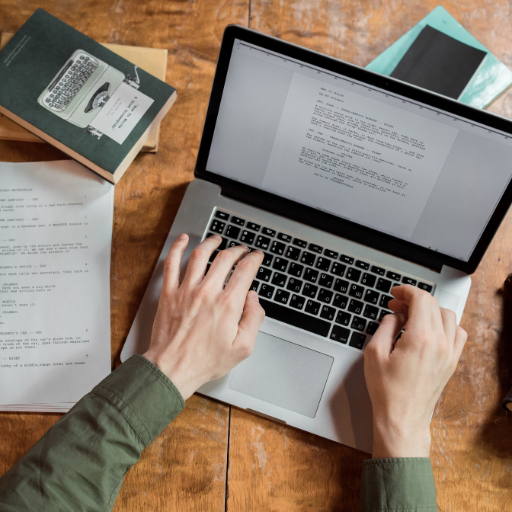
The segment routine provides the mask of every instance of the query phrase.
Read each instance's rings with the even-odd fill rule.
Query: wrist
[[[373,443],[372,458],[398,458],[421,457],[430,457],[431,437],[430,428],[411,428],[395,425],[391,422],[374,422],[373,429]]]

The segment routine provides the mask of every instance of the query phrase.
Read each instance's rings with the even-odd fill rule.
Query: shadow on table
[[[510,459],[512,455],[512,413],[507,411],[502,407],[501,402],[512,387],[512,274],[510,274],[501,289],[496,293],[502,298],[503,304],[502,324],[496,350],[499,385],[499,393],[493,416],[478,435],[478,443],[490,450],[500,459]]]

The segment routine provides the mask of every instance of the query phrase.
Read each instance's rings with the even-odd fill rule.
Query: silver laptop
[[[266,254],[253,285],[267,314],[252,355],[226,376],[203,386],[198,392],[271,419],[368,452],[372,446],[372,413],[363,373],[363,349],[389,311],[390,289],[405,282],[432,293],[443,307],[452,309],[460,322],[470,287],[470,275],[476,268],[508,208],[512,197],[512,122],[415,87],[238,26],[229,26],[225,31],[195,170],[196,179],[189,185],[122,352],[121,360],[147,349],[161,287],[164,259],[173,240],[184,231],[192,240],[182,266],[184,271],[191,250],[204,238],[216,232],[223,237],[223,248],[243,243]]]

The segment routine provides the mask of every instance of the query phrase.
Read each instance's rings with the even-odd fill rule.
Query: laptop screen
[[[512,137],[505,133],[421,103],[239,40],[235,40],[207,163],[206,170],[297,202],[467,262],[511,179],[512,171]]]

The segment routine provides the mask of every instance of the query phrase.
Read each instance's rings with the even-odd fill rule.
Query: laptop
[[[183,262],[183,272],[193,247],[214,232],[223,237],[222,248],[243,243],[266,254],[252,287],[266,312],[252,355],[221,379],[206,384],[197,392],[280,422],[370,453],[372,448],[372,409],[363,374],[363,350],[389,310],[390,288],[407,283],[432,293],[443,307],[453,310],[460,322],[471,285],[471,277],[507,211],[512,198],[512,123],[508,120],[399,81],[235,25],[225,29],[195,170],[195,180],[189,185],[123,349],[121,359],[147,350],[161,287],[164,259],[173,241],[182,231],[190,234],[190,244]]]

